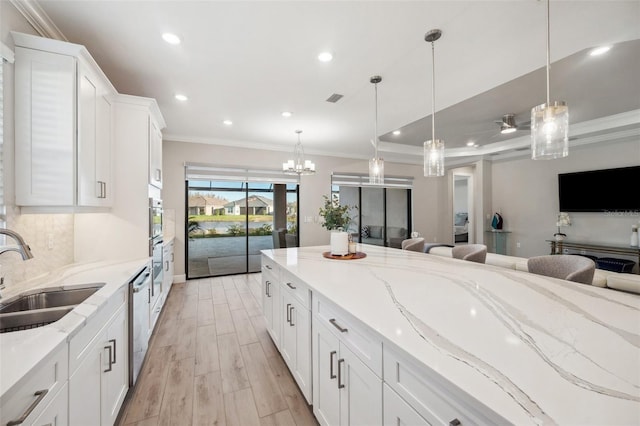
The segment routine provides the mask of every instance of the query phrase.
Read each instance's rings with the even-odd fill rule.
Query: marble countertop
[[[640,296],[536,275],[525,272],[419,253],[362,244],[366,258],[357,260],[335,260],[323,258],[322,254],[329,246],[266,250],[262,252],[305,282],[316,292],[327,298],[381,335],[384,346],[396,346],[451,384],[514,424],[562,424],[587,425],[640,424]]]
[[[112,295],[125,285],[146,265],[150,263],[149,257],[137,260],[117,262],[100,262],[69,265],[33,279],[15,285],[3,292],[2,303],[6,303],[23,294],[32,294],[44,289],[68,289],[85,287],[89,284],[105,284],[102,288],[88,298],[61,319],[49,325],[28,330],[4,333],[0,334],[0,397],[19,386],[23,377],[31,370],[44,361],[49,354],[68,342],[105,303]]]

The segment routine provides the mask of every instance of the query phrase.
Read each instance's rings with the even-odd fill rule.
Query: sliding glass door
[[[255,272],[259,272],[261,267],[261,250],[274,248],[273,232],[277,223],[295,232],[297,228],[298,184],[276,184],[261,182],[194,180],[187,180],[186,194],[187,202],[187,278],[197,278]],[[286,217],[292,217],[295,222],[289,224]],[[287,200],[281,203],[275,198]]]

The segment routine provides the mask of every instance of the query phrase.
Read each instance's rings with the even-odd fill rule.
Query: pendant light
[[[300,137],[302,130],[296,130],[295,132],[298,136],[298,140],[294,148],[294,160],[289,160],[283,164],[283,173],[293,175],[309,175],[315,173],[315,164],[309,160],[304,160],[304,152]]]
[[[558,101],[550,102],[549,76],[550,64],[550,11],[549,0],[547,0],[547,5],[546,25],[547,29],[546,64],[546,103],[533,107],[531,111],[531,143],[532,159],[554,159],[568,156],[568,107],[564,101]]]
[[[430,42],[432,49],[432,138],[424,143],[424,176],[429,177],[437,177],[444,176],[444,140],[436,139],[435,136],[435,63],[434,42],[440,38],[443,33],[438,28],[425,33],[425,41]]]
[[[374,128],[374,139],[371,141],[374,146],[374,157],[369,160],[369,184],[384,184],[384,160],[378,156],[378,138],[377,121],[378,115],[377,84],[382,81],[382,76],[372,76],[369,81],[374,84],[375,92],[375,105]]]

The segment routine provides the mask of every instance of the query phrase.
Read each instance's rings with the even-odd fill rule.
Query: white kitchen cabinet
[[[16,205],[28,207],[110,207],[112,198],[111,165],[111,115],[108,97],[115,94],[115,90],[83,46],[20,33],[12,32],[16,44],[15,59],[15,151],[16,173]]]
[[[282,327],[280,352],[299,387],[308,402],[311,403],[312,384],[311,359],[311,313],[309,309],[297,301],[295,297],[284,285],[281,290],[282,295],[281,312],[281,321]]]
[[[161,189],[163,180],[162,169],[162,134],[156,121],[150,117],[149,124],[149,184]]]
[[[313,400],[314,414],[321,425],[369,425],[382,424],[383,419],[382,406],[382,379],[378,376],[350,350],[348,346],[337,337],[322,321],[314,319],[314,350]]]
[[[81,352],[80,364],[72,373],[69,380],[69,425],[113,425],[128,389],[128,339],[127,304],[123,303],[114,315]]]
[[[280,285],[277,276],[270,272],[263,272],[262,278],[263,311],[267,324],[267,330],[271,337],[276,347],[280,349],[281,328],[282,322],[280,312],[281,297],[280,296]]]
[[[385,383],[383,386],[383,397],[384,405],[383,409],[384,417],[384,426],[410,425],[415,426],[427,426],[432,425],[423,418],[405,401]]]
[[[65,385],[69,377],[68,362],[68,346],[65,342],[22,379],[22,383],[11,391],[4,394],[0,399],[0,424],[5,425],[10,423],[31,425],[43,416],[48,418],[57,417],[63,425],[67,414],[66,406],[67,396]],[[51,403],[55,403],[55,407],[49,408]],[[21,419],[23,423],[15,423]]]
[[[175,261],[174,263],[174,245],[173,241],[165,244],[163,248],[163,260],[164,264],[163,277],[163,283],[162,290],[164,294],[168,295],[173,282],[174,270]]]
[[[32,423],[25,423],[34,426],[64,426],[68,425],[68,385],[66,381],[65,384],[43,411]]]

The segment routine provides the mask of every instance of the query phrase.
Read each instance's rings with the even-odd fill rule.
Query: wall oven
[[[152,312],[150,318],[150,325],[152,329],[158,316],[152,314],[162,290],[163,274],[163,241],[162,224],[163,220],[162,201],[154,198],[149,198],[149,254],[152,259],[152,277],[150,288],[150,298],[149,302]]]

